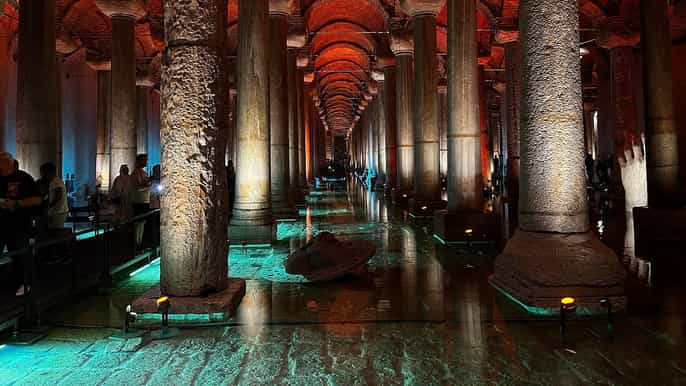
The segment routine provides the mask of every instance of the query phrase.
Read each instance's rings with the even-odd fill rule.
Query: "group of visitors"
[[[41,177],[37,183],[31,175],[19,169],[19,165],[10,153],[0,151],[0,254],[6,250],[10,252],[20,250],[28,247],[30,238],[35,238],[43,231],[63,228],[68,212],[67,198],[64,184],[57,174],[55,165],[51,163],[43,164],[40,169]],[[19,284],[19,288],[16,292],[16,296],[22,296],[30,289],[24,286],[25,280],[24,262],[21,256],[12,257],[13,276]]]
[[[128,165],[121,165],[119,174],[114,180],[110,190],[110,198],[115,210],[115,222],[122,222],[148,213],[151,209],[151,189],[153,185],[153,181],[149,176],[145,170],[148,163],[148,157],[145,153],[137,155],[134,171],[130,174]],[[145,228],[145,220],[136,221],[136,245],[140,246],[142,242]]]

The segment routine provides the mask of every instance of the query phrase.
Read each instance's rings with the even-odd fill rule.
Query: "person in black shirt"
[[[34,217],[42,202],[37,184],[30,175],[17,169],[12,156],[5,152],[0,152],[0,253],[7,247],[9,252],[27,247],[29,238],[34,228]],[[19,283],[19,288],[15,294],[22,297],[30,288],[24,286],[25,280],[25,274],[22,256],[13,256],[14,276]]]

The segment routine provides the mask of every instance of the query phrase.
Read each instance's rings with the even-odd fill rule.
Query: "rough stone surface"
[[[514,229],[518,222],[520,166],[520,156],[521,90],[521,52],[518,40],[505,45],[505,68],[506,88],[505,93],[507,136],[507,197],[510,208],[511,219],[510,223]]]
[[[203,2],[203,12],[198,14],[196,5],[180,0],[165,2],[165,25],[172,27],[167,32],[167,57],[163,70],[161,136],[162,158],[162,184],[171,188],[165,189],[161,197],[161,293],[176,296],[195,296],[225,289],[228,267],[226,257],[227,253],[228,197],[224,159],[228,133],[227,84],[222,68],[226,60],[223,49],[225,40],[222,26],[225,22],[227,5],[225,0],[207,0]],[[202,30],[184,32],[182,26]],[[178,39],[185,36],[194,40]]]
[[[483,203],[481,164],[481,137],[479,106],[479,78],[477,62],[473,59],[478,53],[478,45],[476,33],[476,3],[471,0],[448,0],[448,56],[447,60],[448,76],[448,204],[448,210],[478,211],[482,209]]]
[[[138,19],[142,17],[146,14],[146,8],[144,2],[141,0],[95,0],[95,3],[102,12],[109,17],[122,16]]]
[[[519,209],[519,225],[522,230],[552,232],[586,232],[589,228],[586,192],[585,187],[583,125],[578,25],[579,21],[577,1],[571,0],[552,0],[540,1],[526,0],[521,2],[520,19],[522,71],[522,86],[521,173]]]
[[[496,261],[492,283],[529,306],[558,309],[561,297],[572,296],[577,299],[577,304],[581,307],[599,308],[599,299],[606,297],[612,299],[617,308],[622,308],[626,303],[624,292],[625,271],[614,252],[604,245],[591,233],[563,234],[529,232],[518,230]]]
[[[244,295],[246,290],[246,285],[245,280],[228,278],[224,290],[207,295],[209,296],[191,297],[179,297],[169,296],[170,306],[169,315],[182,315],[186,314],[201,315],[205,315],[217,313],[221,313],[228,317],[234,314]],[[159,285],[152,288],[135,300],[132,304],[132,311],[141,314],[159,314],[156,301],[162,295]]]

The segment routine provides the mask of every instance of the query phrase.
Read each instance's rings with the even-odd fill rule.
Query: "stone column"
[[[16,154],[21,169],[38,179],[40,165],[46,162],[53,162],[58,166],[61,162],[57,155],[61,153],[57,112],[58,106],[56,51],[55,1],[28,0],[20,2],[18,36],[17,81]]]
[[[238,135],[236,169],[236,200],[231,225],[230,236],[231,242],[270,243],[273,239],[275,230],[271,206],[270,155],[269,68],[268,29],[264,28],[268,23],[268,0],[239,0],[239,38],[237,68],[237,125]]]
[[[649,206],[657,208],[678,206],[678,196],[680,187],[679,174],[679,160],[676,123],[674,116],[671,42],[668,0],[640,0],[641,28],[641,43],[643,59],[643,85],[645,105],[645,122],[646,152]]]
[[[137,88],[137,107],[136,122],[137,144],[137,154],[148,154],[148,94],[149,90],[147,87],[139,86]]]
[[[305,34],[295,34],[289,34],[287,41],[289,50],[287,60],[289,127],[288,125],[289,141],[289,180],[290,196],[296,206],[305,206],[305,197],[301,181],[303,180],[302,175],[300,157],[300,151],[302,146],[300,145],[301,129],[300,124],[301,120],[302,94],[302,72],[297,68],[298,49],[304,45],[306,38]]]
[[[414,150],[415,158],[415,191],[413,199],[410,204],[410,213],[416,216],[432,216],[435,209],[440,209],[442,205],[439,173],[440,143],[438,123],[437,88],[438,84],[437,65],[436,32],[436,16],[441,10],[443,6],[443,1],[431,1],[427,0],[415,1],[404,0],[402,3],[406,11],[412,18],[415,51],[414,74],[413,123],[415,146]]]
[[[163,67],[161,96],[162,104],[161,118],[162,184],[168,187],[161,196],[161,293],[176,296],[203,296],[210,292],[221,291],[227,287],[228,265],[227,255],[228,197],[224,159],[226,144],[228,112],[226,110],[228,93],[225,68],[227,59],[225,53],[227,0],[210,0],[203,3],[203,12],[197,12],[197,4],[181,0],[168,0],[164,3],[165,23],[166,59]]]
[[[289,198],[290,186],[289,133],[289,125],[288,100],[289,94],[287,74],[287,54],[288,15],[290,11],[286,1],[270,0],[269,27],[270,32],[269,41],[269,96],[271,159],[271,194],[272,210],[277,218],[290,218],[296,215],[295,207]]]
[[[106,62],[106,67],[101,68],[95,63],[90,66],[96,70],[97,82],[96,130],[96,184],[100,186],[101,192],[109,192],[110,182],[110,143],[109,139],[110,135],[111,109],[110,99],[111,91],[110,92],[111,82],[110,63]]]
[[[393,199],[395,203],[403,202],[414,190],[414,141],[412,111],[413,81],[413,61],[414,45],[411,37],[394,34],[391,40],[391,48],[396,58],[396,96],[397,140],[397,173],[396,188],[393,192]]]
[[[447,93],[448,93],[445,79],[443,79],[439,82],[438,91],[438,120],[439,130],[440,146],[439,169],[441,177],[447,177],[448,173],[448,138],[447,134],[448,122]]]
[[[600,298],[607,297],[618,310],[625,306],[624,287],[625,273],[615,254],[598,240],[590,230],[585,186],[581,75],[578,50],[579,44],[579,10],[577,0],[522,0],[520,7],[520,20],[522,73],[522,127],[521,131],[522,169],[520,185],[520,217],[519,228],[496,261],[492,284],[527,306],[541,308],[546,312],[559,311],[559,300],[565,296],[575,296],[578,306],[592,311],[603,312],[598,303]]]
[[[299,56],[297,60],[297,65],[298,69],[296,73],[297,105],[298,117],[298,145],[299,167],[299,184],[304,194],[308,195],[308,164],[306,155],[307,143],[306,139],[309,126],[306,122],[307,116],[305,115],[306,91],[304,80],[304,72],[302,69],[306,66],[307,58],[302,58]]]
[[[136,20],[146,14],[145,7],[142,0],[96,0],[96,4],[103,13],[112,19],[112,62],[111,83],[116,86],[111,87],[111,105],[112,115],[110,141],[111,154],[110,171],[110,179],[113,180],[117,175],[121,165],[127,164],[132,171],[134,167],[137,148],[137,140],[136,119],[137,111],[135,39],[135,28]]]
[[[505,44],[505,69],[506,93],[505,97],[506,111],[507,133],[506,187],[506,197],[508,208],[508,212],[509,226],[511,230],[516,229],[518,222],[520,165],[520,104],[521,80],[520,49],[518,41],[513,41]]]
[[[396,101],[396,77],[395,60],[388,59],[383,62],[384,68],[384,83],[383,102],[385,114],[386,130],[385,140],[386,152],[386,171],[387,187],[392,188],[396,188],[396,183],[398,170],[397,165],[397,124]]]
[[[445,242],[462,241],[472,238],[495,240],[494,224],[497,220],[492,216],[485,216],[482,210],[484,206],[482,188],[483,181],[481,159],[481,126],[480,115],[481,109],[479,72],[477,59],[478,55],[476,12],[476,0],[448,0],[447,110],[448,114],[447,138],[448,144],[448,197],[447,210],[437,212],[435,219],[435,232]],[[472,229],[472,234],[464,233],[466,229]]]

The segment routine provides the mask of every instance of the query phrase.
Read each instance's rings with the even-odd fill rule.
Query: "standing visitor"
[[[130,178],[128,165],[125,164],[120,166],[119,174],[113,181],[110,191],[110,199],[115,209],[115,222],[122,222],[127,220],[131,215],[131,201],[130,197],[131,193],[131,178]]]
[[[46,204],[47,210],[47,226],[48,230],[59,229],[63,229],[67,218],[69,209],[68,207],[66,190],[65,185],[61,178],[57,175],[55,163],[48,162],[40,166],[41,180],[47,182],[48,187]]]
[[[133,213],[134,217],[146,214],[150,211],[150,192],[152,184],[152,181],[145,170],[148,162],[148,158],[147,154],[139,154],[136,158],[136,166],[131,178]],[[140,246],[142,242],[145,228],[145,220],[136,221],[136,245]]]
[[[7,247],[8,252],[19,250],[29,246],[29,238],[33,235],[35,228],[34,218],[35,212],[41,205],[41,199],[37,184],[30,175],[17,169],[12,156],[6,152],[0,152],[0,253]],[[29,291],[30,287],[26,285],[24,266],[24,255],[12,256],[12,263],[14,272],[13,276],[17,282],[19,288],[16,292],[16,296],[22,296]]]

